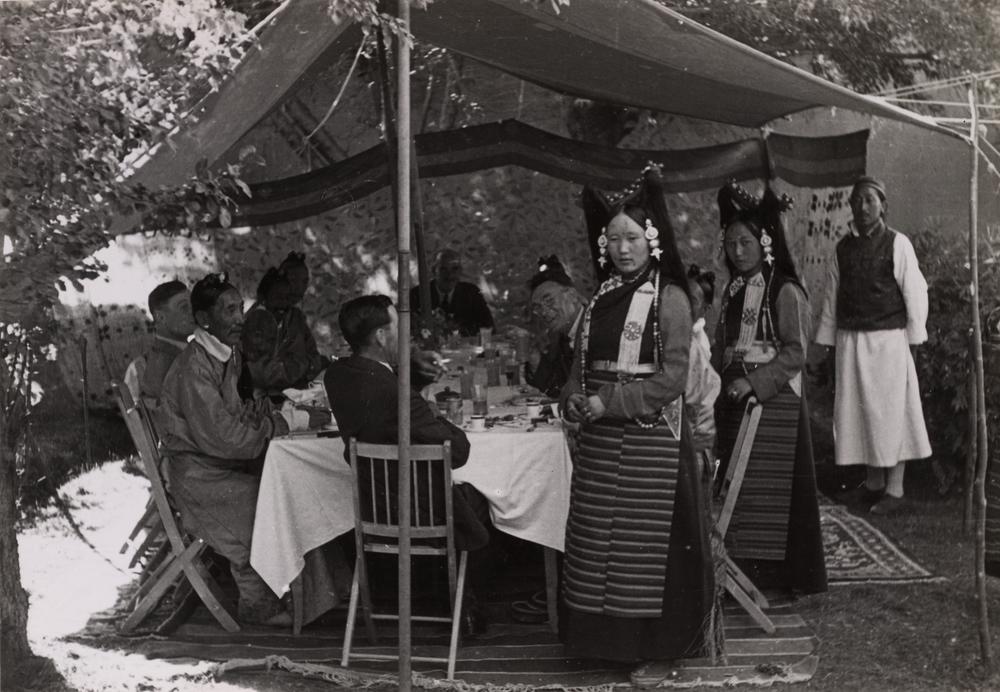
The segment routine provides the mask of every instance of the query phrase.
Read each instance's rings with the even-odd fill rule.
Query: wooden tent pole
[[[966,535],[973,531],[975,511],[975,487],[977,456],[977,430],[978,420],[977,391],[972,343],[973,337],[970,333],[969,338],[967,364],[969,368],[967,380],[968,417],[967,418],[968,440],[963,478],[963,511],[962,532]]]
[[[410,154],[413,146],[410,129],[410,45],[402,32],[410,30],[410,0],[398,0],[400,32],[396,34],[396,180],[396,241],[398,245],[397,266],[399,293],[399,382],[398,386],[399,444],[399,577],[399,690],[409,692],[412,687],[410,653],[410,463]]]
[[[424,219],[417,153],[414,138],[412,141],[410,156],[411,164],[411,193],[415,208],[416,216],[413,226],[413,232],[417,254],[420,306],[431,305],[430,288],[430,273],[427,258],[424,231]],[[379,64],[380,86],[380,99],[382,106],[382,117],[383,129],[386,135],[388,162],[393,190],[393,196],[396,200],[395,188],[397,181],[395,170],[396,156],[395,117],[390,89],[390,73],[387,53],[381,32],[376,34],[377,55]],[[427,309],[421,311],[421,322],[424,327],[431,322],[431,311]]]
[[[409,266],[410,262],[411,198],[410,182],[412,141],[410,113],[410,47],[405,35],[397,33],[395,40],[397,64],[396,68],[398,105],[396,110],[397,238],[399,339],[398,344],[398,514],[400,527],[398,584],[399,648],[398,683],[400,692],[411,692],[411,545],[410,522],[411,505],[410,482],[410,314],[409,297],[410,279]],[[409,0],[398,0],[398,17],[401,31],[409,32],[410,20]]]
[[[969,253],[971,276],[972,339],[976,392],[976,414],[977,464],[975,484],[976,517],[975,577],[979,616],[979,634],[982,664],[988,675],[992,672],[992,656],[989,627],[986,585],[985,562],[986,497],[985,492],[988,458],[982,330],[979,305],[978,224],[979,126],[977,84],[974,76],[968,90],[968,99],[971,112],[970,140],[971,152]]]
[[[413,232],[416,249],[418,269],[418,287],[420,303],[422,307],[420,314],[421,326],[428,327],[432,322],[430,282],[432,278],[428,262],[425,230],[425,223],[418,164],[418,160],[414,137],[411,141],[411,179],[413,200],[416,216]]]

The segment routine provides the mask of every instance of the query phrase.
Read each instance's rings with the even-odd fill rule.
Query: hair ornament
[[[649,243],[650,249],[650,254],[659,261],[662,251],[659,247],[659,231],[653,224],[651,220],[648,217],[645,221],[645,225],[644,236]]]
[[[606,226],[601,228],[601,232],[597,239],[597,243],[599,250],[598,264],[603,268],[607,263],[607,251],[608,241],[606,233],[607,229]]]
[[[772,247],[773,242],[765,227],[761,227],[761,236],[759,241],[762,247],[764,256],[764,261],[769,265],[773,265],[774,261],[774,256]]]

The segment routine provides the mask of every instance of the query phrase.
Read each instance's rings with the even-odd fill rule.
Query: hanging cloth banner
[[[848,186],[865,173],[868,129],[833,137],[798,137],[771,133],[768,137],[692,149],[666,150],[616,149],[564,138],[511,119],[489,124],[448,131],[421,134],[414,137],[421,179],[464,174],[501,166],[516,165],[580,185],[589,184],[602,189],[618,189],[631,182],[649,160],[662,165],[665,191],[675,193],[717,189],[729,180],[767,179],[769,157],[774,176],[796,186],[809,188]],[[251,198],[241,200],[233,224],[255,226],[284,222],[316,215],[366,196],[390,185],[385,145],[378,145],[351,157],[307,174],[251,185]]]

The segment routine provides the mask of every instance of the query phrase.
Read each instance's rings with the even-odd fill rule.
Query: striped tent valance
[[[772,134],[768,137],[698,148],[674,150],[617,149],[585,143],[561,137],[513,120],[454,130],[421,134],[414,138],[421,179],[463,174],[494,167],[516,165],[579,184],[590,184],[603,189],[616,189],[632,181],[648,161],[661,163],[667,192],[689,192],[717,188],[730,179],[743,180],[768,177],[769,166],[774,176],[799,187],[847,186],[865,172],[868,129],[840,136],[814,138]],[[368,195],[390,184],[385,145],[380,145],[316,171],[251,186],[252,197],[241,201],[234,223],[251,226],[277,223],[320,214]]]

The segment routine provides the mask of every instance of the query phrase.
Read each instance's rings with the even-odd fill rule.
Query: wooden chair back
[[[183,552],[186,546],[176,520],[165,486],[162,475],[162,459],[156,435],[153,431],[152,423],[142,404],[134,400],[128,387],[123,386],[119,383],[111,383],[120,411],[135,445],[146,475],[150,483],[150,491],[160,519],[172,548],[177,552]]]
[[[450,623],[451,631],[448,657],[410,656],[413,661],[443,662],[447,663],[447,678],[454,680],[464,586],[468,554],[464,551],[457,557],[454,542],[454,519],[452,498],[451,449],[449,441],[439,445],[411,445],[410,450],[411,477],[410,554],[446,556],[447,560],[451,613],[449,617],[410,614],[401,619],[399,613],[375,613],[368,583],[365,552],[399,554],[400,518],[398,514],[398,484],[399,448],[395,445],[360,443],[352,438],[347,441],[352,472],[357,556],[341,661],[343,667],[349,666],[356,613],[360,602],[371,643],[377,643],[374,620],[400,620],[400,627],[409,632],[411,621]],[[365,653],[357,657],[379,660],[395,659],[395,654]]]
[[[360,541],[359,547],[369,552],[397,553],[400,524],[398,513],[398,446],[364,443],[351,439],[349,443],[349,456],[354,482],[353,494],[355,506],[356,533]],[[410,518],[411,554],[454,555],[454,521],[451,486],[451,450],[449,441],[441,445],[414,445],[410,447],[411,481],[411,514]]]
[[[747,401],[740,427],[731,454],[727,469],[725,481],[726,493],[722,508],[716,527],[722,537],[726,536],[742,486],[763,409],[756,397],[750,396]]]

